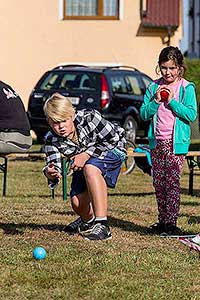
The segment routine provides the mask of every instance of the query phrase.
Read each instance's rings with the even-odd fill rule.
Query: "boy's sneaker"
[[[95,220],[94,218],[94,221],[90,222],[82,222],[78,228],[78,231],[80,235],[84,236],[88,235],[91,231],[94,225]]]
[[[107,240],[112,238],[112,237],[109,227],[100,223],[96,223],[93,227],[89,234],[86,237],[85,235],[85,240]]]
[[[78,230],[79,226],[83,223],[83,219],[82,221],[81,217],[78,218],[74,221],[67,225],[64,229],[64,231],[70,234],[74,234],[78,233]]]

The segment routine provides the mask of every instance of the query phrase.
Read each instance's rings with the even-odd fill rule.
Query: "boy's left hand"
[[[90,157],[90,155],[85,152],[81,152],[83,153],[78,154],[73,157],[72,156],[73,164],[72,162],[71,167],[74,171],[81,170],[84,166],[86,162]]]

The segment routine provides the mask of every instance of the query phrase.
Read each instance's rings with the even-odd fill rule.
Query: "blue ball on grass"
[[[42,247],[35,247],[33,251],[33,257],[37,260],[42,260],[46,258],[46,250]]]

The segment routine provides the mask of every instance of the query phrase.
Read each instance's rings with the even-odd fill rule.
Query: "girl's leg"
[[[176,155],[171,152],[168,156],[166,162],[166,198],[167,202],[166,223],[173,225],[176,225],[179,213],[180,203],[180,180],[181,172],[183,168],[185,157],[184,155]]]
[[[165,189],[166,187],[165,166],[165,156],[164,154],[158,145],[155,150],[151,151],[152,166],[153,174],[153,183],[155,190],[157,203],[158,209],[158,219],[159,223],[164,224],[165,224],[166,206],[166,193]]]

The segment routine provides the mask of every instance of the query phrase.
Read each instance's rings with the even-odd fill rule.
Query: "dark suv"
[[[93,67],[78,65],[63,65],[46,72],[37,83],[30,96],[28,106],[28,115],[31,126],[37,136],[38,141],[41,143],[44,135],[48,130],[48,126],[43,111],[43,107],[44,103],[53,93],[57,92],[70,98],[73,105],[78,109],[89,108],[93,108],[101,112],[104,117],[112,122],[117,121],[125,128],[128,139],[135,141],[136,136],[141,137],[146,137],[149,123],[142,121],[139,114],[139,110],[141,106],[146,88],[152,80],[150,77],[134,68],[130,67]]]

